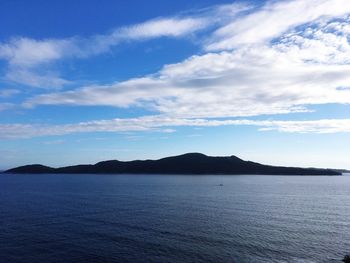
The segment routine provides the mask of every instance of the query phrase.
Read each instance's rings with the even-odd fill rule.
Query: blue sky
[[[209,155],[236,155],[244,159],[279,165],[349,168],[350,140],[350,2],[345,0],[221,1],[208,0],[194,1],[181,0],[177,1],[151,0],[146,4],[139,1],[17,1],[0,1],[0,169],[32,163],[60,166],[81,163],[93,163],[108,159],[124,160],[154,158],[191,152],[202,152]]]

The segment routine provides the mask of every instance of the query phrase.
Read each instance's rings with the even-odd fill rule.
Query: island
[[[169,157],[156,160],[144,160],[124,161],[112,160],[100,162],[94,164],[69,166],[65,167],[55,168],[37,164],[22,166],[4,171],[4,173],[11,174],[174,174],[207,175],[211,174],[234,175],[244,174],[261,175],[343,175],[340,171],[329,169],[289,167],[266,165],[250,161],[243,160],[235,156],[217,157],[208,156],[200,153],[188,153],[181,155]]]

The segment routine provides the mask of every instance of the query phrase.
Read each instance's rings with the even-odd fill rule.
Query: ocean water
[[[243,262],[340,262],[344,255],[350,252],[350,176],[338,176],[334,177],[322,176],[217,176],[129,175],[0,175],[0,262],[21,262],[25,263],[50,262]]]

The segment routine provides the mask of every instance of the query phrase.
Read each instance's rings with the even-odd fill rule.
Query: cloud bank
[[[38,67],[67,57],[86,58],[106,52],[122,41],[137,41],[163,37],[177,38],[192,35],[197,36],[203,52],[175,64],[164,65],[161,70],[151,75],[103,85],[96,84],[63,91],[52,91],[28,99],[22,104],[26,107],[35,107],[41,105],[60,105],[105,106],[124,108],[138,107],[157,112],[155,117],[141,117],[134,119],[118,119],[110,121],[96,121],[72,125],[56,126],[27,126],[21,127],[29,134],[55,135],[73,132],[100,131],[122,131],[149,130],[165,127],[188,126],[252,125],[264,130],[276,130],[284,132],[313,132],[320,133],[349,132],[349,119],[332,119],[308,121],[280,121],[220,120],[220,118],[229,118],[308,112],[310,105],[341,104],[350,104],[350,2],[346,0],[286,0],[284,1],[268,1],[261,5],[233,5],[217,6],[213,12],[206,11],[187,16],[157,19],[117,29],[106,35],[93,36],[88,39],[75,38],[58,40],[34,40],[23,38],[15,39],[0,45],[0,57],[8,62],[7,78],[33,86],[43,86],[62,87],[70,82],[53,73],[39,76],[35,73]],[[4,133],[12,134],[13,126],[0,126]]]

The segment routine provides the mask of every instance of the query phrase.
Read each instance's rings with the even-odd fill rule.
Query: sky
[[[350,0],[314,0],[242,1],[208,0],[88,1],[0,0],[0,170],[24,164],[40,163],[56,167],[81,163],[95,163],[103,160],[116,159],[120,160],[153,159],[190,152],[200,152],[213,156],[235,155],[241,158],[268,164],[309,167],[350,168]]]

